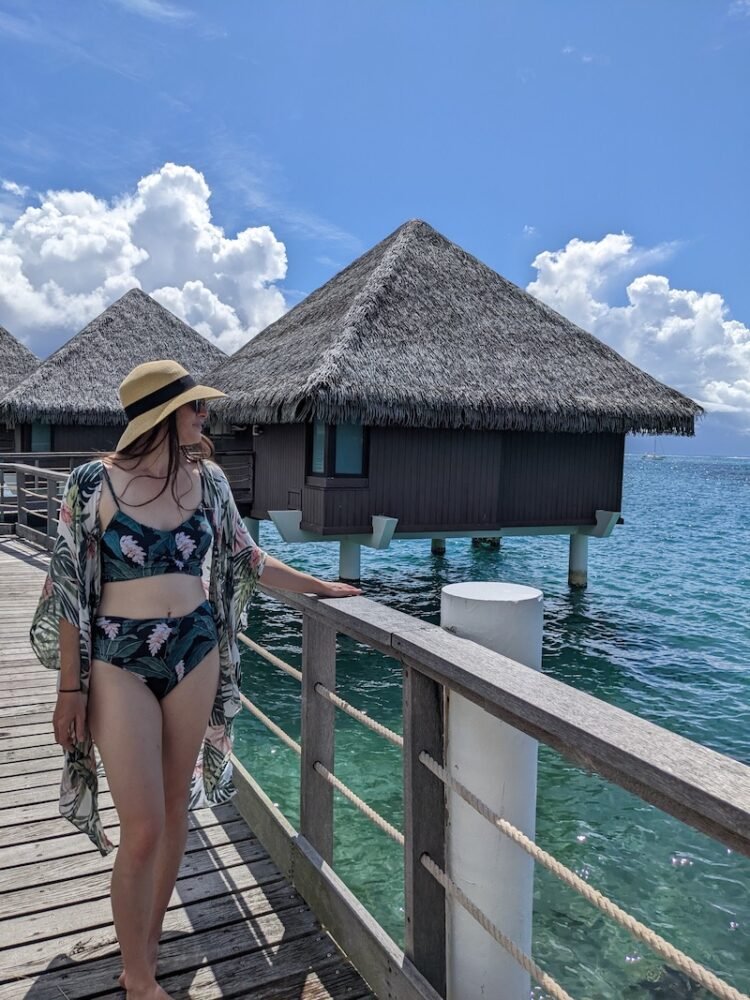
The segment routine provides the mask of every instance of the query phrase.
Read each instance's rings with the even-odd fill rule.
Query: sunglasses
[[[197,414],[206,409],[206,400],[202,399],[198,399],[190,402],[188,405],[191,405],[195,413]]]

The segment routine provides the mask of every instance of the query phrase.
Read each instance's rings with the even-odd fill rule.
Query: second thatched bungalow
[[[131,289],[50,356],[0,400],[0,419],[15,428],[15,453],[33,452],[36,460],[48,465],[64,454],[70,456],[73,465],[95,451],[112,449],[121,434],[125,419],[117,390],[125,375],[137,364],[162,358],[174,358],[197,377],[201,377],[227,356],[222,351],[140,289]],[[45,461],[42,456],[51,456],[51,461]]]
[[[438,551],[446,537],[566,532],[571,537],[569,578],[572,584],[586,584],[587,537],[608,535],[620,518],[625,434],[632,433],[692,435],[700,408],[683,394],[662,384],[420,221],[410,221],[349,266],[209,373],[210,382],[231,395],[213,408],[220,419],[244,426],[255,453],[252,519],[271,518],[286,541],[340,541],[340,575],[347,580],[360,576],[360,545],[386,547],[393,538],[430,538]]]

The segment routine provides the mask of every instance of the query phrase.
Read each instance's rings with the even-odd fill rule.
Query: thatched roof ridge
[[[0,324],[0,398],[9,391],[36,368],[40,363],[39,359],[23,344],[19,341],[6,329]]]
[[[330,422],[358,422],[375,425],[585,432],[594,431],[692,434],[701,408],[683,394],[657,381],[598,340],[451,242],[422,221],[411,220],[363,255],[220,364],[207,378],[231,397],[212,404],[212,412],[235,423],[303,422],[315,417]]]
[[[47,422],[57,424],[120,425],[126,422],[118,394],[118,386],[133,367],[143,362],[165,358],[175,359],[197,377],[202,377],[227,355],[140,289],[131,289],[45,360],[0,402],[0,418],[10,423]]]

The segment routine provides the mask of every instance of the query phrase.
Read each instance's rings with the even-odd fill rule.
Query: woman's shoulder
[[[226,475],[221,467],[214,461],[210,459],[203,459],[202,466],[205,476],[219,489],[224,490],[228,489],[229,485]]]
[[[71,470],[69,482],[73,483],[88,483],[102,477],[103,464],[102,459],[97,458],[88,462],[78,465]]]

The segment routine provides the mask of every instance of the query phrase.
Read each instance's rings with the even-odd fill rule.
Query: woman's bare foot
[[[141,985],[131,987],[127,985],[127,979],[126,977],[125,985],[127,1000],[174,1000],[154,979],[151,983],[145,983]]]
[[[153,977],[155,978],[156,972],[158,953],[158,947],[159,943],[158,940],[155,942],[150,942],[148,946],[148,951],[151,957],[151,968]],[[118,982],[122,989],[126,989],[126,973],[124,968],[119,977]]]

